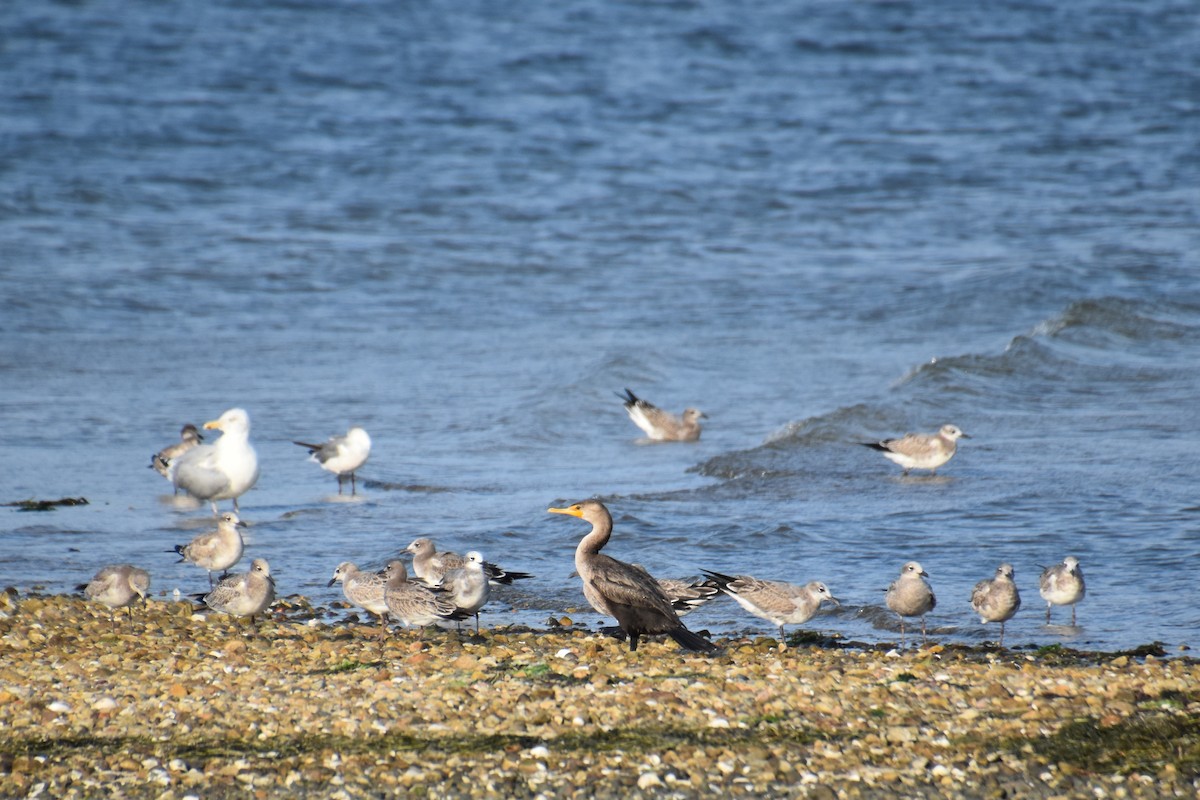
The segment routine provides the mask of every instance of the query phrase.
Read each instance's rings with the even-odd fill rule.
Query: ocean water
[[[1008,626],[1007,643],[1115,650],[1154,641],[1196,647],[1200,625],[1200,414],[1200,7],[1184,0],[965,3],[855,2],[285,2],[146,5],[82,0],[17,5],[0,22],[0,502],[84,495],[91,505],[35,514],[0,508],[0,584],[24,591],[67,592],[105,563],[130,560],[152,571],[156,597],[204,590],[204,574],[165,552],[211,523],[209,510],[180,504],[147,462],[187,422],[201,423],[236,405],[250,411],[262,478],[241,500],[250,556],[269,559],[280,591],[327,604],[341,597],[325,583],[342,559],[377,567],[419,535],[538,576],[496,596],[483,623],[543,625],[552,614],[596,625],[573,574],[573,547],[587,526],[545,508],[601,496],[617,520],[610,553],[665,577],[710,569],[799,582],[822,579],[844,603],[804,626],[863,642],[895,641],[897,622],[882,608],[883,590],[910,558],[923,563],[940,601],[928,620],[940,641],[975,643],[997,637],[968,608],[972,585],[1012,562],[1025,605]],[[972,435],[936,477],[909,476],[859,443],[947,423]],[[645,446],[614,395],[625,387],[670,410],[696,405],[710,415],[699,443]],[[357,423],[375,443],[353,502],[290,441],[328,438]],[[1080,558],[1089,586],[1073,629],[1063,608],[1046,628],[1036,575],[1068,554]],[[726,599],[692,614],[688,625],[720,634],[773,631]]]

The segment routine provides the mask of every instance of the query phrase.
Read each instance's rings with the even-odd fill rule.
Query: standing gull
[[[784,624],[804,624],[815,615],[825,600],[841,605],[822,582],[814,581],[800,585],[777,581],[759,579],[744,575],[734,577],[707,570],[702,570],[717,588],[734,599],[740,606],[753,615],[769,621],[778,626],[780,643],[786,645]]]
[[[344,478],[348,475],[352,485],[352,496],[356,494],[356,471],[367,461],[371,447],[370,437],[362,427],[351,427],[345,435],[332,437],[323,444],[313,444],[297,441],[292,443],[308,449],[312,460],[317,463],[324,469],[336,475],[338,483],[338,494],[342,495]]]
[[[215,516],[218,512],[217,500],[232,499],[235,512],[239,511],[238,498],[256,484],[259,472],[256,450],[249,442],[250,422],[247,412],[239,408],[226,410],[217,420],[204,423],[204,429],[219,429],[224,432],[215,444],[195,446],[173,462],[171,474],[174,485],[185,490],[191,496],[211,503]]]
[[[1002,563],[997,569],[994,578],[980,581],[974,588],[971,597],[971,607],[980,615],[981,623],[1000,622],[1001,630],[999,645],[1003,646],[1006,621],[1014,616],[1021,603],[1019,593],[1014,581],[1014,570],[1010,563]]]
[[[904,617],[920,616],[923,642],[927,641],[926,634],[925,615],[936,607],[936,597],[925,579],[928,575],[917,561],[909,561],[902,566],[899,578],[892,582],[886,591],[886,606],[900,616],[900,630],[902,638],[901,646],[904,646],[905,627]]]
[[[718,589],[710,585],[707,581],[699,579],[657,578],[657,582],[680,618],[703,605],[721,593]]]
[[[398,560],[389,561],[384,574],[386,581],[385,602],[391,618],[407,626],[421,628],[444,621],[464,618],[446,593],[409,580],[404,563]]]
[[[179,442],[167,446],[151,457],[150,467],[154,469],[166,479],[171,481],[170,468],[172,463],[184,453],[198,445],[204,440],[195,425],[188,423],[182,427]],[[177,485],[173,490],[178,493]]]
[[[150,585],[150,576],[147,571],[129,564],[107,565],[99,570],[88,584],[77,586],[88,599],[102,603],[111,608],[110,622],[115,631],[115,608],[126,607],[129,618],[130,629],[132,630],[132,603],[137,599],[144,600]]]
[[[341,581],[343,594],[349,602],[380,618],[381,626],[381,637],[386,631],[388,609],[385,598],[387,580],[381,573],[362,572],[353,562],[342,562],[336,568],[327,586],[333,586],[337,581]]]
[[[467,559],[455,552],[438,552],[432,539],[423,537],[415,540],[408,545],[405,551],[413,555],[413,571],[417,578],[431,585],[438,585],[447,571],[464,567]],[[532,578],[530,573],[506,570],[495,564],[485,561],[482,568],[490,583],[497,585],[511,585],[515,580]]]
[[[461,612],[474,615],[476,622],[476,634],[480,632],[479,611],[488,602],[490,595],[490,583],[485,572],[485,562],[482,555],[476,551],[469,551],[465,557],[465,564],[461,567],[449,570],[442,576],[440,586],[448,592],[453,603]]]
[[[1050,624],[1050,613],[1052,605],[1070,605],[1072,611],[1071,626],[1076,626],[1076,613],[1075,604],[1084,598],[1086,589],[1083,575],[1077,558],[1068,555],[1061,563],[1044,569],[1040,577],[1039,590],[1041,597],[1047,601],[1046,624]]]
[[[957,440],[961,438],[971,438],[954,425],[946,424],[935,434],[909,433],[902,437],[867,443],[860,443],[865,446],[882,452],[885,457],[902,467],[904,475],[913,469],[930,470],[931,474],[936,474],[936,470],[950,460],[956,452]]]
[[[261,558],[252,560],[250,571],[229,576],[223,579],[207,594],[202,596],[202,602],[213,610],[237,617],[250,617],[252,625],[256,616],[269,608],[275,597],[275,589],[268,562]]]
[[[680,620],[670,601],[656,580],[642,568],[612,558],[599,552],[610,540],[612,529],[612,518],[606,507],[597,500],[590,499],[564,508],[549,508],[547,512],[575,516],[591,524],[591,531],[580,541],[575,553],[575,567],[582,581],[584,595],[594,609],[602,614],[614,617],[620,627],[629,637],[630,651],[636,651],[640,635],[667,634],[683,647],[690,650],[712,652],[718,649],[710,642],[687,629]]]
[[[695,441],[700,438],[701,428],[698,420],[708,416],[696,408],[686,408],[680,418],[634,395],[627,387],[624,396],[617,394],[624,402],[624,406],[631,420],[653,441]]]
[[[186,545],[176,545],[173,551],[181,556],[181,561],[189,562],[207,570],[211,589],[213,586],[212,571],[225,571],[234,566],[242,557],[244,550],[244,542],[239,528],[247,527],[245,523],[240,520],[236,513],[227,512],[219,516],[216,530],[197,535]]]

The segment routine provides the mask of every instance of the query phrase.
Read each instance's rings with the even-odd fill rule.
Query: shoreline
[[[318,796],[612,796],[1006,796],[1055,797],[1194,796],[1200,788],[1200,662],[1183,656],[1159,657],[1152,645],[1127,653],[1089,653],[1054,647],[1029,650],[937,645],[897,653],[825,641],[780,649],[772,637],[716,639],[725,652],[711,657],[686,653],[670,642],[647,640],[635,654],[610,636],[579,630],[486,630],[479,636],[440,631],[394,631],[381,642],[378,625],[303,620],[305,601],[288,597],[288,608],[252,629],[227,617],[195,615],[191,603],[154,601],[134,609],[133,634],[122,610],[112,631],[107,609],[71,596],[24,597],[0,630],[0,796],[94,797],[100,794],[139,798]]]

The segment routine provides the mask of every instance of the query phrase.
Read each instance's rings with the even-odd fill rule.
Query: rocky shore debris
[[[396,631],[382,643],[358,635],[343,622],[323,623],[305,602],[277,603],[254,635],[244,635],[229,617],[194,615],[191,603],[150,600],[131,630],[109,628],[107,609],[74,596],[21,597],[17,614],[0,620],[0,796],[167,798],[317,796],[701,797],[1194,797],[1200,788],[1200,661],[1132,654],[931,646],[898,654],[871,648],[781,648],[773,637],[725,639],[719,655],[690,654],[663,640],[647,639],[637,651],[588,631],[487,630],[478,638],[441,630],[421,641],[413,631]]]

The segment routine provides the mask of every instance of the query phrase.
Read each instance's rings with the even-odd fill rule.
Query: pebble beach
[[[114,625],[105,607],[62,595],[19,597],[9,591],[0,625],[0,797],[116,797],[139,798],[473,796],[556,797],[1195,797],[1200,787],[1200,663],[1148,647],[1132,653],[1080,653],[1053,646],[1036,650],[929,645],[905,650],[794,636],[786,649],[770,638],[717,639],[721,654],[700,656],[653,638],[631,654],[622,641],[572,625],[548,632],[503,627],[481,633],[396,630],[383,639],[371,621],[289,596],[254,627],[220,615],[201,615],[190,602],[155,600],[134,606],[132,626],[122,610]]]

